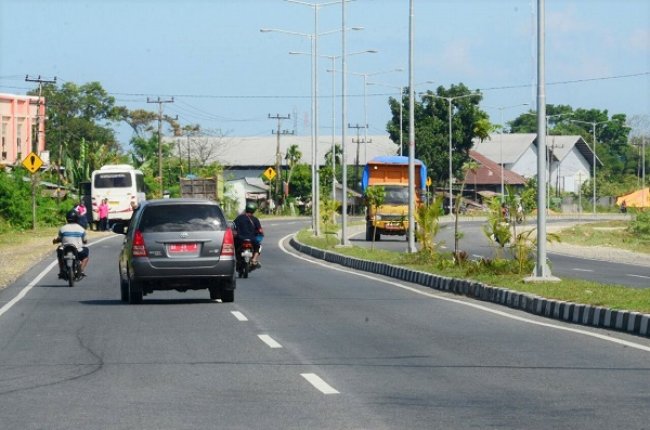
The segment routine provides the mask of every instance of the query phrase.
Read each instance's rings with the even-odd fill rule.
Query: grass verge
[[[410,254],[377,249],[373,250],[357,247],[339,247],[324,238],[314,237],[310,231],[304,230],[299,233],[297,237],[300,242],[310,246],[361,259],[374,261],[406,267],[424,272],[450,277],[475,280],[493,286],[497,286],[548,298],[615,309],[650,313],[650,289],[636,289],[618,285],[608,285],[583,280],[569,279],[563,279],[559,282],[524,283],[522,275],[497,275],[486,273],[477,273],[467,274],[467,270],[459,267],[453,267],[442,269],[430,262],[425,261],[420,254]],[[452,258],[442,254],[439,258]]]

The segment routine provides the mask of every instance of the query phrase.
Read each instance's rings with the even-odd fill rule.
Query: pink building
[[[0,93],[0,116],[1,120],[0,165],[19,165],[32,150],[34,141],[38,140],[36,151],[46,164],[50,161],[48,154],[44,154],[45,148],[45,101],[43,97],[39,105],[37,96],[29,96]],[[39,133],[35,130],[39,127]],[[40,125],[38,119],[40,116]]]

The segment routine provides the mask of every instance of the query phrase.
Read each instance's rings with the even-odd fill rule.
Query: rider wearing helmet
[[[77,248],[82,273],[84,272],[88,263],[89,255],[89,251],[88,247],[84,246],[87,242],[86,231],[78,222],[78,214],[74,209],[66,213],[66,219],[67,223],[59,229],[58,236],[52,240],[54,244],[61,243],[61,246],[57,248],[57,254],[59,265],[59,277],[62,278],[64,269],[63,256],[63,245],[70,244]]]
[[[234,221],[236,230],[235,245],[238,250],[243,240],[248,239],[252,242],[254,251],[251,261],[255,267],[260,267],[259,258],[260,244],[264,235],[259,219],[253,215],[258,207],[253,203],[247,203],[244,212],[237,216]]]

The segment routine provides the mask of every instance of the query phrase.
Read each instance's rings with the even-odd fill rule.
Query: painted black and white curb
[[[646,337],[650,337],[650,315],[632,311],[618,310],[545,298],[504,288],[490,286],[479,282],[462,279],[445,277],[388,264],[359,259],[312,247],[302,244],[293,237],[290,241],[291,246],[297,250],[313,257],[354,269],[373,273],[428,287],[438,290],[466,296],[471,298],[503,305],[533,314],[567,322],[608,329],[621,331]]]

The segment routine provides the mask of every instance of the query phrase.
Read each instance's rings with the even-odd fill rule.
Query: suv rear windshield
[[[171,232],[194,231],[220,231],[225,229],[225,219],[219,207],[214,205],[163,205],[159,206],[149,206],[145,208],[141,218],[139,229],[142,233],[153,232]]]

